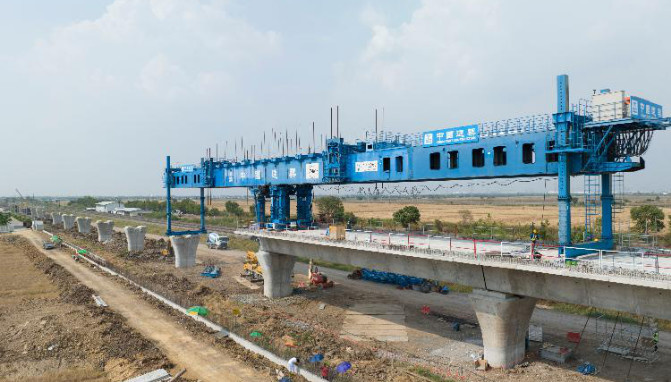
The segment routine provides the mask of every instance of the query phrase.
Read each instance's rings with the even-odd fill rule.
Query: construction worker
[[[653,334],[652,338],[654,345],[654,350],[655,352],[658,351],[659,334],[658,331],[655,331]]]
[[[287,369],[288,369],[290,373],[297,374],[298,372],[298,365],[300,362],[299,358],[295,357],[294,357],[290,359],[287,364]]]
[[[530,236],[531,241],[531,245],[530,258],[533,259],[535,258],[535,251],[536,243],[539,237],[538,235],[538,231],[535,229],[534,228]]]

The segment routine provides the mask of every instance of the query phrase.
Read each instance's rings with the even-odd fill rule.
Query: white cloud
[[[105,14],[94,20],[87,20],[56,29],[49,37],[37,42],[33,51],[21,63],[32,74],[68,79],[73,82],[93,81],[93,87],[83,87],[85,91],[97,91],[112,83],[122,88],[139,88],[149,96],[170,100],[217,91],[216,86],[234,86],[233,79],[236,73],[247,70],[263,59],[277,54],[282,46],[277,32],[258,30],[244,20],[234,17],[228,13],[224,2],[192,0],[116,0],[106,8]],[[220,89],[227,93],[231,89]]]
[[[379,81],[386,89],[401,91],[410,86],[416,86],[418,81],[433,81],[437,78],[448,77],[465,84],[478,78],[484,63],[479,60],[487,53],[479,38],[497,26],[496,13],[498,2],[492,1],[453,1],[425,0],[408,21],[396,27],[385,25],[384,19],[368,8],[364,9],[361,19],[371,28],[371,37],[358,62],[362,74],[365,78]]]

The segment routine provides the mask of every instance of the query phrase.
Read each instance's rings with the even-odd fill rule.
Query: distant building
[[[97,203],[95,208],[96,212],[102,212],[113,213],[115,209],[120,208],[124,208],[124,204],[120,202],[112,201],[102,201]]]
[[[115,214],[127,216],[137,216],[141,214],[142,210],[139,208],[127,208],[124,207],[120,208],[115,208],[113,212]]]

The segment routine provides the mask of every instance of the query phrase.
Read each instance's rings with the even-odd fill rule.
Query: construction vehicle
[[[228,247],[229,238],[226,236],[222,236],[214,232],[213,232],[208,235],[207,243],[206,241],[208,248],[213,249],[227,249]]]
[[[243,266],[243,272],[242,276],[250,278],[252,282],[256,282],[263,281],[263,275],[262,268],[258,262],[258,259],[255,252],[251,251],[247,251],[246,260]]]
[[[209,265],[204,268],[203,272],[201,272],[201,276],[205,277],[214,278],[218,278],[220,275],[220,269],[218,266],[210,265]]]
[[[313,285],[322,287],[324,289],[333,287],[334,285],[333,281],[329,280],[328,279],[327,275],[322,273],[323,272],[316,271],[318,272],[312,272],[310,279],[310,284]]]
[[[168,240],[167,243],[167,248],[162,249],[161,251],[161,255],[166,256],[174,256],[174,250],[172,246],[172,244],[170,240]]]
[[[328,279],[327,275],[319,271],[318,267],[312,263],[312,258],[309,263],[308,272],[308,276],[310,281],[310,285],[319,286],[323,289],[330,288],[334,286],[334,282]]]

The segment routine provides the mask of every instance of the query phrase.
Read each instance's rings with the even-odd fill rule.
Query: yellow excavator
[[[247,251],[246,260],[243,266],[243,272],[242,276],[250,278],[252,282],[258,282],[263,281],[263,277],[262,268],[259,263],[255,252],[251,251]]]

